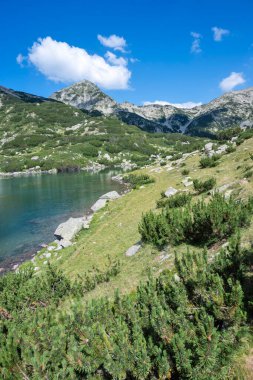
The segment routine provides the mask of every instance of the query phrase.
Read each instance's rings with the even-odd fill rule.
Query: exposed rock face
[[[172,187],[170,187],[166,190],[165,195],[165,196],[169,198],[170,197],[174,195],[178,192],[178,190]]]
[[[93,113],[97,112],[104,115],[114,115],[126,123],[135,125],[145,130],[152,132],[176,132],[187,133],[193,135],[206,135],[215,133],[216,131],[234,126],[246,127],[247,126],[253,126],[253,88],[239,91],[234,91],[223,95],[207,104],[195,107],[190,109],[186,108],[180,108],[170,105],[148,104],[149,105],[138,106],[128,102],[118,104],[95,85],[88,81],[82,81],[59,91],[53,94],[51,98],[87,111]]]
[[[69,87],[63,89],[52,94],[50,98],[74,106],[74,107],[92,112],[96,111],[104,115],[108,115],[113,113],[116,106],[116,102],[108,96],[101,91],[96,85],[89,81],[85,80],[77,83]]]
[[[54,234],[59,240],[64,240],[69,242],[74,238],[76,234],[80,232],[82,228],[87,228],[89,221],[87,218],[83,217],[78,218],[74,218],[70,217],[66,222],[60,224],[55,231]]]

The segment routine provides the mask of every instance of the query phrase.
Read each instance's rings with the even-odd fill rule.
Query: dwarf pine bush
[[[124,180],[129,183],[130,183],[133,188],[135,189],[142,185],[148,184],[150,183],[154,183],[155,181],[155,179],[146,174],[139,174],[141,175],[134,174],[130,174],[126,176],[125,175]]]
[[[205,156],[200,159],[200,166],[201,168],[205,168],[214,167],[218,165],[220,157],[219,155],[212,155],[214,156],[210,157]]]
[[[171,379],[222,380],[232,378],[231,372],[234,355],[241,346],[245,333],[250,300],[245,292],[245,279],[250,266],[246,266],[245,253],[240,247],[239,241],[234,241],[226,251],[221,251],[219,256],[213,262],[209,262],[206,251],[197,253],[189,251],[176,255],[175,265],[177,278],[172,277],[170,271],[165,271],[156,279],[151,277],[134,292],[122,296],[117,292],[114,298],[101,298],[85,303],[71,293],[71,286],[62,274],[54,273],[56,280],[49,274],[45,274],[44,282],[34,271],[28,273],[10,274],[0,281],[0,378],[4,380],[45,379],[69,379],[73,380],[88,379],[119,379],[146,380]],[[252,260],[252,250],[246,253]],[[50,295],[55,288],[54,301]]]
[[[203,181],[196,179],[193,180],[193,186],[195,191],[199,194],[206,192],[210,190],[214,187],[216,183],[216,179],[213,177],[212,177],[208,179],[204,181]]]
[[[182,208],[173,208],[165,207],[160,215],[151,211],[143,216],[139,227],[139,231],[143,240],[152,243],[158,247],[166,243],[177,244],[184,242],[192,244],[210,245],[214,243],[230,236],[239,228],[249,225],[253,209],[253,202],[251,198],[245,203],[236,200],[232,198],[225,199],[223,195],[217,193],[212,196],[210,201],[206,203],[203,199],[195,203],[188,203]]]
[[[179,193],[172,196],[168,198],[164,197],[162,192],[162,199],[158,200],[157,203],[157,207],[159,208],[164,207],[173,208],[182,207],[189,203],[190,202],[192,197],[190,194],[184,193]]]
[[[183,169],[181,173],[183,174],[181,175],[189,175],[189,171],[190,173],[189,169]]]

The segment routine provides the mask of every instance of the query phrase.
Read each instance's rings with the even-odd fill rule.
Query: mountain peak
[[[138,106],[127,101],[120,104],[116,103],[113,99],[100,90],[98,86],[87,80],[83,80],[54,93],[51,98],[84,110],[91,112],[98,112],[103,115],[114,115],[129,124],[136,125],[145,130],[152,132],[156,131],[171,132],[180,132],[207,136],[215,134],[217,130],[233,126],[239,126],[241,127],[253,125],[253,86],[247,89],[226,93],[206,104],[189,109],[185,108],[178,108],[172,105],[154,104],[149,104],[142,106]]]
[[[50,98],[73,106],[77,108],[89,111],[98,111],[103,114],[107,115],[113,113],[113,110],[117,103],[110,97],[101,91],[98,86],[91,82],[87,80],[83,80],[72,85],[68,87],[62,89],[52,94]]]

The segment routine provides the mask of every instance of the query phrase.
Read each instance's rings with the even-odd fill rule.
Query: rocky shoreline
[[[67,221],[61,223],[56,229],[54,233],[56,240],[50,243],[42,243],[38,246],[32,250],[23,254],[16,256],[9,257],[0,264],[0,276],[10,271],[16,271],[20,265],[28,261],[34,261],[36,256],[42,250],[40,249],[46,248],[50,251],[52,250],[59,251],[73,244],[71,240],[83,229],[88,229],[91,221],[95,213],[104,207],[105,207],[108,202],[119,198],[128,192],[129,192],[129,188],[123,179],[123,176],[119,174],[120,175],[113,176],[112,180],[120,183],[125,186],[119,193],[116,191],[111,191],[103,195],[89,208],[84,216],[74,218],[70,217]],[[46,252],[49,256],[50,252]]]
[[[112,167],[101,164],[95,162],[85,167],[66,167],[58,169],[54,168],[47,170],[41,170],[40,166],[32,168],[31,168],[24,171],[12,172],[0,172],[0,179],[9,178],[23,177],[39,175],[50,174],[70,173],[86,171],[87,172],[91,172],[96,173],[106,169],[115,169],[130,170],[136,167],[136,165],[134,164],[126,163],[122,162],[122,164],[116,165]]]

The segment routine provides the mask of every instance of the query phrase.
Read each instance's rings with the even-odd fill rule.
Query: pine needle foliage
[[[210,246],[216,242],[229,237],[235,233],[239,228],[248,226],[251,219],[253,209],[252,208],[253,202],[251,198],[246,202],[238,201],[233,198],[226,199],[222,194],[215,193],[208,203],[203,199],[195,203],[189,203],[180,208],[172,208],[166,207],[160,214],[150,211],[143,215],[142,219],[139,225],[139,231],[143,240],[144,241],[160,247],[167,243],[176,244],[184,242],[192,244],[197,244]]]
[[[200,160],[200,168],[204,168],[215,167],[219,164],[220,155],[216,155],[216,154],[211,157],[205,156],[203,156]]]
[[[249,268],[245,260],[245,252],[241,250],[239,238],[234,238],[227,250],[222,250],[214,261],[209,262],[206,251],[197,253],[189,251],[176,255],[175,266],[178,275],[173,276],[171,272],[164,272],[156,280],[151,276],[146,283],[139,286],[135,293],[122,296],[117,292],[112,300],[105,298],[94,300],[85,304],[80,297],[76,297],[70,284],[61,273],[54,272],[54,281],[48,271],[44,280],[30,269],[18,274],[10,274],[1,280],[0,297],[0,378],[4,380],[43,379],[69,379],[73,380],[88,379],[127,379],[131,380],[172,379],[222,380],[228,378],[235,349],[239,348],[247,327],[247,304],[244,298],[244,279]],[[48,291],[47,305],[38,304],[36,308],[31,305]],[[51,293],[45,284],[51,284]],[[67,311],[61,306],[68,304]],[[253,256],[252,249],[247,256]]]
[[[163,207],[174,208],[182,207],[189,203],[191,200],[191,195],[186,193],[179,193],[167,198],[162,194],[162,199],[158,200],[157,203],[157,207],[159,208]]]
[[[193,186],[195,191],[199,194],[206,192],[212,189],[216,184],[216,179],[213,177],[212,177],[208,179],[204,181],[203,181],[196,179],[193,180]]]
[[[143,185],[153,183],[155,182],[155,179],[146,174],[139,174],[141,175],[134,174],[130,174],[126,176],[125,175],[124,179],[126,182],[130,184],[133,188],[134,189],[136,189]]]

